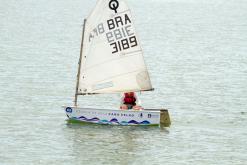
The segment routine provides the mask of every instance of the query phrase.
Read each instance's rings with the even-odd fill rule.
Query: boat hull
[[[167,110],[122,110],[100,109],[89,108],[71,107],[64,107],[67,116],[70,120],[74,120],[83,122],[100,124],[121,125],[157,125],[170,126],[170,120],[169,115]]]

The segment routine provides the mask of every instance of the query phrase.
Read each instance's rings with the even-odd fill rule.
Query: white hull
[[[102,124],[121,125],[158,125],[162,124],[165,126],[169,126],[170,124],[170,120],[169,115],[167,110],[121,110],[99,109],[87,108],[73,107],[64,107],[66,113],[69,119],[79,121],[90,123]]]

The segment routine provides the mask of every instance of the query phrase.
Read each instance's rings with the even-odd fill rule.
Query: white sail
[[[79,78],[79,85],[78,94],[93,93],[115,93],[133,91],[138,91],[151,90],[152,87],[148,72],[144,61],[141,47],[134,28],[132,16],[129,8],[124,0],[98,0],[96,6],[89,16],[86,21],[83,45],[83,52],[81,62],[81,68]]]

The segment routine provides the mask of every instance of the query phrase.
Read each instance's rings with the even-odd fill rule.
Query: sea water
[[[247,55],[247,1],[241,0],[128,0],[134,16],[136,28],[144,51],[144,57],[147,64],[155,91],[138,94],[145,108],[168,108],[170,113],[172,124],[170,128],[148,127],[129,127],[71,124],[66,121],[66,115],[60,106],[72,104],[75,87],[77,64],[79,58],[81,34],[83,20],[89,13],[95,4],[97,0],[76,0],[72,1],[58,0],[42,0],[38,1],[30,0],[0,0],[0,131],[0,165],[48,165],[115,164],[157,165],[161,164],[174,165],[194,164],[205,165],[212,164],[223,165],[247,165]],[[79,102],[81,106],[92,107],[119,108],[120,95],[98,95],[87,97],[80,97]]]

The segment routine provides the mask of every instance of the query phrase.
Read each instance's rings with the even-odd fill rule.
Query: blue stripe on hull
[[[119,125],[150,125],[151,123],[149,121],[145,120],[141,122],[136,122],[138,121],[133,120],[126,122],[128,121],[123,121],[119,122],[118,119],[114,118],[109,121],[107,120],[101,120],[98,118],[87,119],[86,117],[82,116],[81,117],[77,117],[79,118],[75,117],[69,119],[78,120],[84,122],[96,123],[100,124],[104,124]]]

